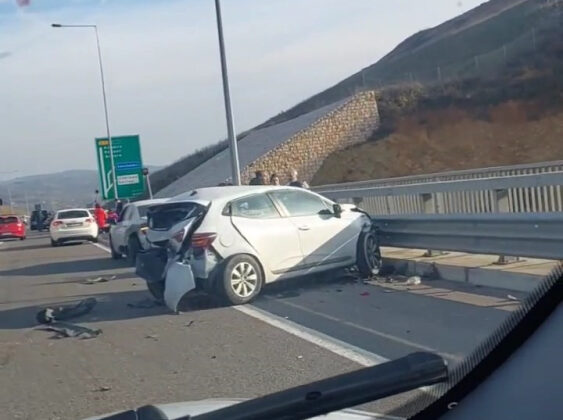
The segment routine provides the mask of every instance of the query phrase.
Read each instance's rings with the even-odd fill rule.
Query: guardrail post
[[[436,195],[429,193],[424,193],[420,195],[422,202],[424,214],[434,214],[439,212],[438,203],[439,199]],[[429,249],[422,255],[425,257],[432,257],[447,254],[442,251],[433,250]]]
[[[506,213],[510,212],[509,193],[507,189],[494,190],[494,211],[500,213]],[[508,256],[500,254],[496,264],[500,265],[504,265],[520,261],[519,257]]]
[[[432,214],[436,213],[436,202],[434,198],[433,194],[427,193],[422,193],[424,194],[420,194],[420,195],[422,202],[423,208],[423,212],[426,214]]]
[[[503,213],[510,212],[509,195],[508,190],[504,189],[499,190],[494,190],[494,212]]]

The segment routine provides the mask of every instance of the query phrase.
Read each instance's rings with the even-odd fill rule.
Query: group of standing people
[[[275,172],[269,177],[269,181],[266,171],[259,170],[255,172],[255,177],[250,180],[249,185],[281,185],[279,176]],[[295,169],[290,172],[290,179],[289,186],[304,188],[309,188],[309,185],[304,181],[299,181],[298,177],[298,173]]]

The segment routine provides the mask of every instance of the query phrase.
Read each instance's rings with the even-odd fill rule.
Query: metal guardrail
[[[417,215],[405,217],[399,216],[383,216],[376,219],[381,235],[381,244],[385,246],[453,251],[486,254],[495,254],[552,259],[563,259],[563,214],[543,213],[541,214],[499,214],[457,215]]]
[[[313,190],[336,201],[354,203],[376,217],[381,233],[382,245],[396,247],[419,248],[431,250],[455,251],[506,256],[563,259],[563,204],[562,197],[563,175],[563,161],[526,165],[520,165],[443,173],[321,186]]]
[[[355,202],[373,215],[413,214],[436,213],[442,214],[508,212],[513,213],[538,212],[563,212],[563,161],[557,161],[526,165],[519,165],[459,171],[349,183],[327,185],[314,188],[315,191],[340,202]]]

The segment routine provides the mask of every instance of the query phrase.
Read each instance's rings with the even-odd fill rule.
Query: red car
[[[26,229],[25,225],[22,219],[18,216],[14,216],[10,215],[8,216],[0,216],[0,239],[11,238],[18,238],[23,241],[26,237]]]

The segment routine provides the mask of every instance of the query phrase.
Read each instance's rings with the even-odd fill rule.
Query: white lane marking
[[[395,342],[429,352],[440,354],[457,361],[464,360],[461,356],[439,351],[439,350],[419,344],[409,340],[366,327],[352,322],[343,320],[338,318],[306,307],[292,302],[277,300],[275,302],[294,307],[300,310],[305,311],[332,321],[340,323],[378,336]],[[270,300],[270,298],[265,298]]]
[[[364,366],[371,366],[387,362],[389,359],[362,349],[296,323],[247,304],[243,306],[234,306],[233,309],[243,313],[300,338],[332,352],[340,356]]]
[[[110,248],[106,246],[99,243],[91,243],[91,244],[104,251],[108,253],[112,253],[111,252]]]

